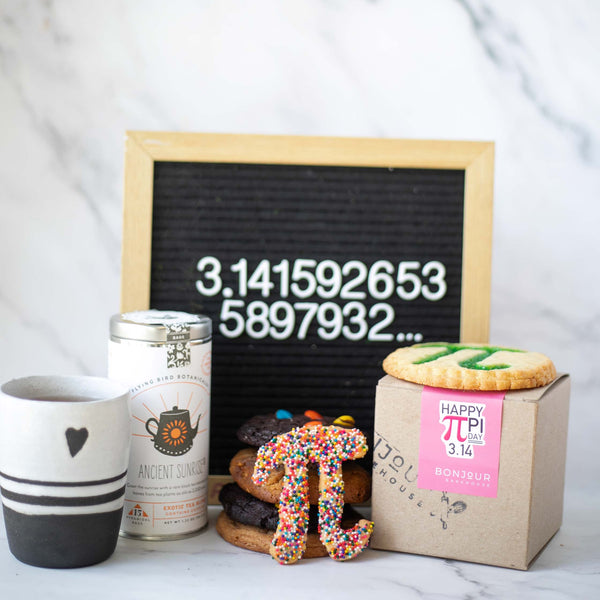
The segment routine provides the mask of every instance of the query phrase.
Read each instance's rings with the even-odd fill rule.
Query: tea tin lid
[[[113,315],[110,321],[110,333],[112,337],[151,342],[169,342],[207,339],[211,337],[212,329],[211,319],[204,315],[196,315],[179,311],[145,310]]]

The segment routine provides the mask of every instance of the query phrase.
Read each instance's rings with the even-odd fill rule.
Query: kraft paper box
[[[385,376],[379,382],[376,392],[372,510],[375,527],[371,544],[373,548],[434,556],[525,570],[560,527],[562,520],[567,430],[570,383],[569,375],[560,375],[553,383],[541,388],[505,392],[502,412],[497,497],[486,497],[418,488],[417,479],[419,455],[422,386]]]

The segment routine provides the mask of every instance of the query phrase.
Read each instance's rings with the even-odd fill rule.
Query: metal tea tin
[[[209,317],[174,311],[149,310],[114,315],[110,322],[109,361],[109,378],[128,384],[131,391],[131,417],[132,427],[131,448],[121,532],[123,536],[148,540],[176,539],[200,532],[207,524],[208,472],[212,327]]]

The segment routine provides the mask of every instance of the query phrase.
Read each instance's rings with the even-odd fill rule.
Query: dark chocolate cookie
[[[235,483],[229,483],[222,488],[219,494],[219,502],[222,504],[226,514],[233,520],[246,525],[250,525],[264,529],[275,531],[279,520],[277,507],[273,504],[261,501],[243,490]]]
[[[288,412],[283,410],[275,413],[254,416],[240,427],[237,432],[237,438],[243,443],[255,447],[259,447],[270,441],[273,437],[290,431],[295,428],[304,426],[308,422],[315,420],[308,410],[309,416],[302,414],[292,415]],[[334,418],[318,415],[321,422],[325,425],[330,425],[334,423]]]
[[[279,521],[278,509],[276,505],[265,502],[254,497],[243,490],[235,482],[223,486],[219,495],[219,500],[223,506],[225,512],[230,519],[238,523],[255,527],[275,532]],[[343,510],[342,523],[342,528],[350,528],[362,517],[349,505],[345,505]],[[309,515],[309,522],[308,533],[316,533],[318,529],[318,506],[311,504]]]

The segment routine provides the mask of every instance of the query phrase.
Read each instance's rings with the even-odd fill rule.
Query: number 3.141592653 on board
[[[267,258],[250,263],[245,257],[232,264],[225,265],[215,256],[204,256],[197,263],[198,278],[195,283],[198,293],[205,297],[221,296],[222,300],[219,318],[219,331],[224,337],[235,338],[246,335],[254,339],[270,338],[277,340],[285,340],[292,337],[302,340],[312,331],[322,340],[334,340],[342,337],[351,341],[367,340],[372,342],[405,341],[421,341],[423,336],[418,332],[394,332],[389,329],[395,319],[394,303],[410,302],[420,298],[433,302],[441,300],[447,292],[446,269],[442,262],[434,260],[423,263],[413,260],[394,263],[388,260],[378,260],[369,265],[359,260],[350,260],[342,264],[330,259],[318,260],[311,258],[282,259],[274,264]]]

